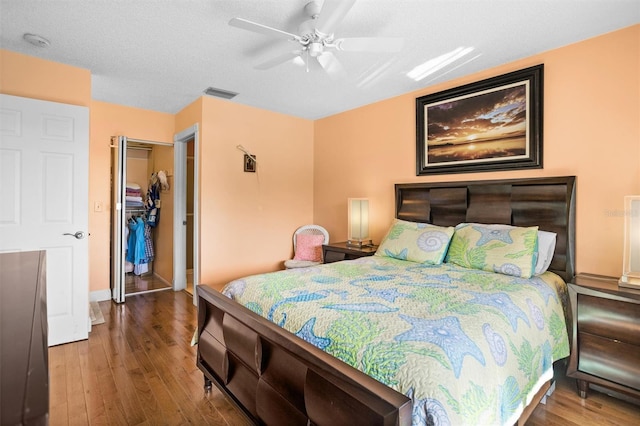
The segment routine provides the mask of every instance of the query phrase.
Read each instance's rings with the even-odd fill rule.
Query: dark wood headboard
[[[559,275],[567,282],[573,278],[575,267],[575,176],[560,177],[431,183],[411,183],[395,185],[396,201],[396,217],[407,221],[430,223],[441,226],[454,226],[463,222],[510,224],[516,226],[537,226],[542,230],[557,233],[555,254],[549,270]]]

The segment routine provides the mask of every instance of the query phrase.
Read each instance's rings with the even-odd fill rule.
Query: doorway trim
[[[198,122],[174,135],[174,242],[173,247],[174,251],[173,260],[174,279],[173,286],[175,291],[186,290],[186,221],[187,217],[186,207],[187,175],[186,171],[187,155],[186,143],[193,140],[194,146],[193,219],[193,304],[197,306],[197,294],[196,290],[200,276],[200,261],[199,240],[200,230],[199,207],[199,158],[200,154],[199,131]]]

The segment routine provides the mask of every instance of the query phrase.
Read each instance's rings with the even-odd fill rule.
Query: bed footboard
[[[198,299],[198,337],[197,364],[205,376],[205,386],[212,381],[256,424],[277,425],[309,424],[334,426],[359,424],[376,425],[411,425],[412,404],[410,399],[326,353],[233,301],[210,287],[201,285],[197,287]]]

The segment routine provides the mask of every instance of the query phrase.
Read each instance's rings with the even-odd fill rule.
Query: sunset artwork
[[[423,106],[426,132],[425,165],[443,165],[449,163],[463,164],[473,162],[511,160],[527,157],[529,144],[527,129],[528,115],[527,111],[528,81],[504,86]]]

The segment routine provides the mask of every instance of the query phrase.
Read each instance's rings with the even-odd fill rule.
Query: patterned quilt
[[[223,293],[255,312],[412,399],[414,425],[512,425],[536,392],[553,375],[552,362],[570,355],[563,308],[567,293],[565,283],[555,274],[546,271],[542,276],[525,279],[444,264],[436,266],[420,264],[378,256],[252,276],[228,283]]]

